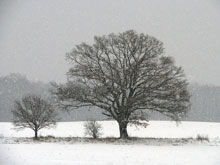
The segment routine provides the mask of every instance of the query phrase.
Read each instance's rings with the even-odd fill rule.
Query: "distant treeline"
[[[52,100],[51,96],[49,91],[51,87],[49,83],[47,84],[40,82],[32,82],[28,80],[25,76],[18,74],[11,74],[7,76],[0,77],[0,122],[5,122],[12,121],[12,116],[11,109],[14,103],[14,100],[18,100],[22,98],[26,94],[36,94],[41,95],[44,99]],[[194,121],[220,122],[220,87],[194,84],[189,84],[189,90],[191,94],[191,109],[187,115],[183,120]],[[83,108],[84,109],[75,110],[71,112],[62,112],[58,110],[59,114],[60,121],[76,121],[96,119],[97,120],[103,120],[107,118],[101,114],[101,110],[96,108],[89,109]],[[168,120],[168,118],[160,114],[149,112],[149,120]]]

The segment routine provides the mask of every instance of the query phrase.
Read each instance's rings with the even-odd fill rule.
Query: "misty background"
[[[190,84],[189,88],[192,95],[192,108],[185,120],[212,121],[216,121],[220,122],[220,60],[220,1],[216,0],[188,0],[184,1],[160,0],[138,0],[134,1],[130,0],[84,0],[80,1],[74,0],[25,0],[21,1],[17,0],[0,0],[0,121],[11,120],[10,109],[13,103],[14,99],[20,99],[24,94],[31,93],[38,93],[42,95],[48,96],[49,82],[54,81],[61,83],[66,81],[66,73],[70,66],[65,59],[65,54],[70,51],[77,44],[83,42],[92,43],[94,36],[106,35],[110,33],[117,33],[132,29],[136,30],[139,33],[145,33],[151,35],[164,42],[165,54],[174,57],[177,65],[183,67],[187,78]],[[83,113],[79,111],[62,117],[67,120],[74,119],[79,119],[93,118],[90,113]],[[151,119],[165,119],[157,114],[152,114]],[[93,115],[102,118],[101,114],[98,112]]]
[[[12,121],[12,115],[11,110],[14,105],[14,100],[20,100],[25,95],[33,93],[39,95],[40,95],[44,98],[53,102],[53,98],[51,96],[50,91],[52,88],[51,84],[46,83],[29,81],[26,77],[20,74],[11,74],[7,76],[0,77],[0,122],[5,121]],[[190,84],[189,89],[191,96],[191,102],[192,104],[191,109],[183,120],[192,121],[203,121],[216,122],[220,122],[220,87],[204,85],[194,84]],[[103,120],[107,118],[101,114],[101,109],[95,108],[91,109],[85,108],[79,108],[81,109],[68,112],[57,110],[60,120],[58,121],[71,121],[92,120]],[[148,116],[149,120],[168,120],[170,119],[158,113],[154,112],[147,111]]]

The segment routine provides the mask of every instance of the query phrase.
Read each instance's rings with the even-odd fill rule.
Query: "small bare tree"
[[[21,101],[15,101],[14,108],[12,109],[13,117],[13,123],[17,130],[21,129],[28,128],[32,129],[35,133],[35,138],[38,138],[38,131],[43,128],[48,127],[54,126],[55,124],[55,118],[57,114],[55,112],[51,104],[44,100],[39,96],[33,95],[30,95],[23,97]]]
[[[94,120],[90,121],[87,121],[84,123],[85,135],[91,136],[92,137],[96,139],[96,138],[100,137],[102,128],[102,125],[96,121]]]

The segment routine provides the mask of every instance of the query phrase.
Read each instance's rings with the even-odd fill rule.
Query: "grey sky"
[[[65,60],[65,53],[71,50],[77,44],[83,42],[87,42],[91,43],[94,35],[101,35],[108,34],[112,32],[116,33],[131,29],[152,35],[164,42],[166,54],[175,58],[177,65],[181,65],[184,68],[186,75],[190,82],[195,82],[203,84],[211,84],[220,85],[220,1],[216,0],[142,0],[80,0],[32,0],[0,0],[0,77],[10,73],[17,72],[27,75],[27,78],[47,82],[52,80],[62,82],[66,80],[65,72],[69,69],[68,64]]]

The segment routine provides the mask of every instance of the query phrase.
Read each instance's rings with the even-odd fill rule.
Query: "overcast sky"
[[[177,65],[182,66],[190,83],[195,82],[202,84],[209,84],[220,85],[220,0],[127,0],[56,0],[0,0],[0,76],[4,76],[10,73],[20,73],[25,75],[31,80],[48,82],[51,81],[64,82],[66,78],[65,74],[69,68],[68,63],[65,59],[65,54],[71,50],[75,45],[84,42],[92,43],[94,36],[121,32],[128,30],[133,29],[140,33],[146,33],[155,37],[164,42],[166,55],[173,56]]]

